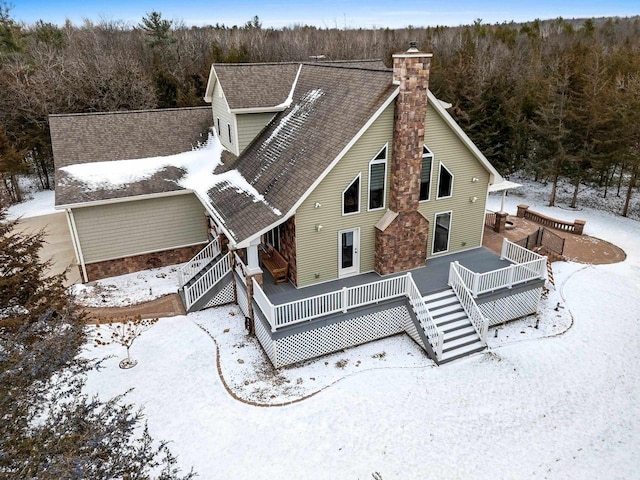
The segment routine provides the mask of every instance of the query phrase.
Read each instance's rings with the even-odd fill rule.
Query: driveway
[[[53,275],[62,273],[69,268],[66,277],[65,286],[69,286],[73,284],[82,282],[75,255],[66,217],[64,212],[26,218],[22,218],[15,227],[18,231],[26,233],[34,233],[44,229],[45,235],[45,242],[39,256],[43,260],[52,260],[52,265],[47,275]]]

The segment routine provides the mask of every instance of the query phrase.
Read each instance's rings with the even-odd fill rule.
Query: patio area
[[[433,258],[429,258],[424,266],[410,271],[422,296],[447,288],[450,263],[457,261],[463,266],[477,273],[483,273],[509,266],[512,262],[500,259],[499,255],[484,247],[480,247],[467,251]],[[263,290],[273,305],[278,305],[339,290],[345,287],[351,287],[365,284],[406,274],[406,272],[384,276],[371,272],[305,287],[297,288],[289,282],[276,284],[268,271],[264,268],[263,275]]]

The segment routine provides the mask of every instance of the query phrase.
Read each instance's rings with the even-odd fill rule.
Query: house
[[[377,61],[258,64],[213,64],[205,96],[212,109],[199,108],[138,112],[51,116],[51,129],[56,165],[56,205],[66,211],[85,281],[163,263],[183,262],[200,250],[182,269],[180,291],[188,311],[232,301],[238,303],[273,363],[280,366],[406,330],[439,364],[485,347],[487,326],[536,311],[546,273],[546,258],[505,242],[502,259],[487,258],[481,249],[488,189],[499,190],[502,178],[446,111],[447,106],[428,90],[430,55],[412,49],[394,56],[392,71]],[[181,154],[206,140],[207,126],[216,130],[204,148]]]

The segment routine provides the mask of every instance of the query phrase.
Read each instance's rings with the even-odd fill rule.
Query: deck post
[[[345,313],[348,311],[348,291],[347,287],[343,287],[341,290],[342,294],[341,296],[342,306],[342,312]]]
[[[500,259],[503,260],[506,258],[507,254],[508,243],[506,238],[504,238],[503,241],[501,250]]]
[[[514,273],[515,265],[514,266],[513,264],[509,266],[508,277],[507,288],[510,289],[512,288],[513,284]]]
[[[471,292],[474,298],[478,298],[478,287],[480,274],[476,272],[474,272],[473,283],[472,288],[472,292]]]

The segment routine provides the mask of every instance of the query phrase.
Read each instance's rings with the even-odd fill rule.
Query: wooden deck
[[[485,248],[481,247],[463,252],[428,259],[424,267],[417,268],[411,271],[414,281],[423,296],[446,288],[449,274],[449,264],[455,261],[475,272],[482,273],[502,268],[511,265],[509,261],[500,259],[499,255]],[[273,304],[277,305],[342,289],[344,287],[350,287],[392,277],[395,275],[382,276],[374,272],[367,273],[301,288],[297,288],[289,282],[275,285],[273,279],[265,268],[263,274],[263,290]]]

